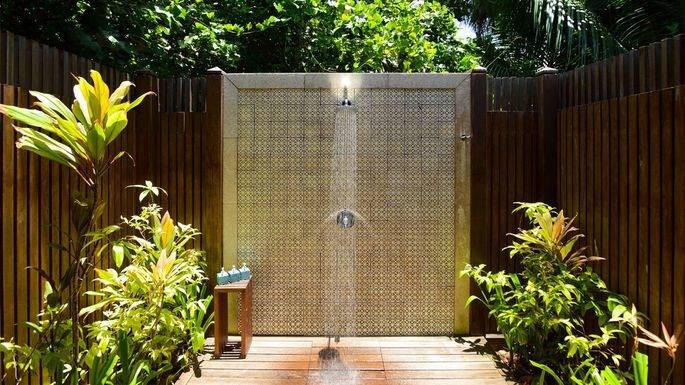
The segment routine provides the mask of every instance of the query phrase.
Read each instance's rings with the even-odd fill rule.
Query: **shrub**
[[[83,310],[81,314],[90,314],[99,310],[103,310],[104,320],[94,322],[87,327],[89,334],[95,345],[92,350],[93,357],[108,356],[121,356],[130,351],[136,352],[129,365],[118,365],[109,376],[114,383],[129,384],[120,377],[128,378],[130,371],[122,370],[129,366],[141,367],[142,379],[154,378],[157,383],[172,383],[181,373],[191,367],[200,375],[198,355],[203,349],[206,331],[212,320],[206,313],[213,297],[205,295],[206,284],[204,253],[187,246],[199,233],[196,229],[180,223],[174,224],[168,212],[161,216],[161,207],[153,203],[142,208],[140,214],[124,220],[124,225],[134,230],[135,234],[114,242],[112,254],[118,267],[127,258],[131,263],[118,273],[115,269],[96,270],[97,280],[102,286],[99,290],[86,293],[99,299],[97,303]]]
[[[638,315],[629,305],[627,298],[609,291],[602,280],[586,263],[601,258],[584,255],[586,248],[574,248],[581,236],[572,225],[573,220],[565,217],[563,211],[556,214],[551,207],[541,203],[521,204],[515,211],[523,211],[532,226],[513,235],[514,241],[508,248],[511,257],[521,260],[522,273],[487,272],[484,265],[467,267],[461,274],[473,278],[482,291],[480,296],[472,296],[466,304],[476,300],[482,302],[496,320],[498,329],[504,336],[512,364],[516,362],[516,371],[544,382],[545,373],[552,373],[565,383],[589,384],[591,376],[606,368],[622,375],[619,369],[624,359],[620,353],[622,347],[635,333]]]
[[[128,153],[107,151],[107,147],[121,134],[128,124],[127,113],[143,101],[150,93],[145,93],[131,102],[127,96],[134,83],[124,81],[112,93],[98,71],[91,70],[92,84],[82,77],[76,77],[77,84],[74,88],[74,100],[69,108],[55,96],[34,91],[29,92],[37,100],[35,109],[0,104],[0,113],[14,120],[14,128],[19,135],[15,146],[67,167],[79,177],[85,187],[76,189],[69,209],[74,236],[62,244],[50,244],[70,257],[68,268],[58,277],[36,266],[32,266],[45,282],[44,302],[37,322],[25,324],[37,335],[32,346],[24,346],[0,339],[0,347],[6,366],[14,369],[15,383],[21,383],[28,372],[39,372],[41,362],[51,381],[57,383],[77,383],[85,374],[80,365],[85,344],[82,339],[83,319],[79,318],[80,300],[84,284],[93,268],[100,260],[111,234],[118,230],[118,226],[99,227],[98,222],[107,204],[99,195],[101,180],[113,164]],[[69,234],[71,229],[60,229],[64,234]]]

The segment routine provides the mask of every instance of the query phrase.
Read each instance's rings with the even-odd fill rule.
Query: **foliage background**
[[[543,64],[565,70],[608,57],[685,31],[685,0],[316,0],[3,0],[0,4],[0,27],[128,71],[147,68],[160,76],[187,76],[204,74],[209,67],[218,66],[227,71],[264,72],[336,71],[464,71],[479,62],[495,75],[530,75]]]

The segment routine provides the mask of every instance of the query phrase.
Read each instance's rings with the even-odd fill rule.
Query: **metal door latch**
[[[460,138],[462,141],[466,141],[471,139],[472,137],[472,135],[470,134],[465,133],[467,132],[463,132],[460,134]]]

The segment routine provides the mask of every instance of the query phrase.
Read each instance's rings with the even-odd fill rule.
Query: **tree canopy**
[[[467,71],[477,63],[486,66],[490,73],[501,75],[531,74],[538,66],[547,65],[564,70],[608,57],[685,31],[685,1],[651,0],[232,0],[3,0],[0,4],[0,27],[23,35],[129,71],[146,68],[161,76],[189,76],[203,74],[209,67],[218,66],[227,71],[265,72],[335,71],[392,72]],[[476,38],[466,38],[463,25],[470,25]]]
[[[64,2],[60,0],[7,0],[0,8],[0,23],[11,31],[129,70],[147,68],[160,75],[197,75],[216,65],[228,71],[273,72],[320,71],[461,71],[470,69],[478,60],[474,46],[460,35],[456,21],[449,9],[437,1],[383,0],[281,0],[276,2],[240,0],[223,1],[209,0],[78,0]]]

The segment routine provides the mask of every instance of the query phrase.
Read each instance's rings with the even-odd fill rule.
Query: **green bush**
[[[134,230],[135,234],[114,243],[112,253],[118,266],[126,259],[131,263],[119,272],[114,269],[101,270],[96,268],[97,280],[102,286],[99,290],[88,292],[91,296],[98,298],[98,302],[82,311],[86,315],[102,309],[104,318],[87,326],[93,344],[87,362],[93,374],[93,360],[89,358],[118,356],[120,360],[128,352],[137,352],[128,365],[115,365],[114,370],[106,377],[116,384],[130,384],[125,379],[130,378],[130,371],[124,370],[128,366],[141,367],[140,379],[149,380],[151,376],[158,383],[170,383],[190,367],[200,376],[198,354],[202,351],[205,341],[205,333],[211,322],[211,316],[206,313],[213,297],[205,295],[205,286],[207,279],[204,272],[206,266],[203,253],[187,246],[200,233],[188,225],[174,223],[167,211],[162,218],[160,206],[152,203],[143,208],[140,214],[124,220],[124,225]]]
[[[635,336],[638,314],[629,306],[627,298],[609,291],[600,277],[588,266],[587,262],[601,259],[597,257],[589,257],[584,254],[585,248],[575,248],[576,242],[582,237],[572,225],[573,220],[565,217],[563,211],[556,214],[551,207],[541,203],[520,205],[515,211],[523,211],[532,226],[513,235],[514,241],[508,248],[511,257],[521,261],[522,273],[487,272],[484,265],[467,267],[461,274],[474,279],[482,291],[480,296],[472,296],[467,303],[476,300],[482,302],[496,321],[498,329],[503,335],[510,354],[510,362],[518,374],[544,382],[545,374],[553,373],[565,384],[591,384],[591,377],[605,369],[613,370],[623,379],[620,366],[624,360],[621,354],[623,345]]]

